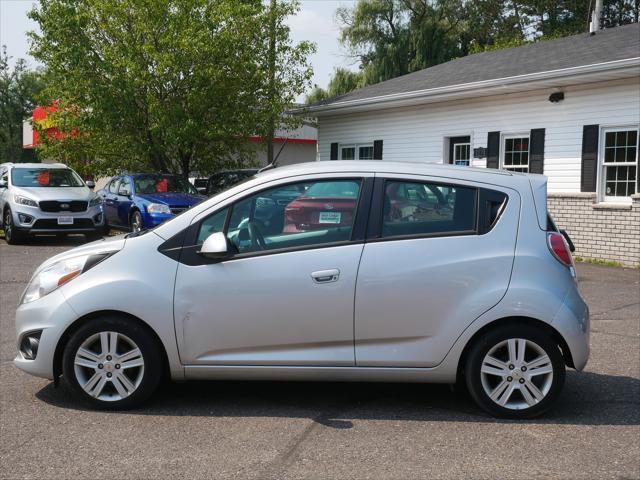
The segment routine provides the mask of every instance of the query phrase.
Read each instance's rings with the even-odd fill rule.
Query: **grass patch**
[[[599,259],[591,258],[574,257],[575,262],[586,263],[595,265],[599,265],[613,267],[623,267],[622,263],[615,261]],[[640,265],[637,267],[640,268]]]

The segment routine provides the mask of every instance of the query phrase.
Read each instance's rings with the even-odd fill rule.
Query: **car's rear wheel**
[[[541,414],[551,406],[558,396],[564,383],[565,375],[565,366],[562,354],[553,339],[543,331],[526,325],[500,327],[485,334],[473,345],[468,355],[465,370],[466,383],[471,395],[481,408],[495,416],[514,419],[530,418]]]
[[[160,349],[152,335],[144,328],[132,320],[115,317],[104,317],[91,321],[72,335],[64,351],[63,364],[64,378],[82,399],[91,406],[103,409],[124,409],[136,407],[146,400],[156,389],[161,379],[163,362]]]
[[[11,245],[21,244],[25,239],[25,235],[21,232],[16,229],[13,222],[13,218],[11,210],[7,208],[4,213],[2,225],[4,232],[6,242]]]
[[[144,227],[142,217],[140,212],[139,211],[135,211],[131,214],[130,223],[130,228],[132,232],[137,232],[141,231]]]

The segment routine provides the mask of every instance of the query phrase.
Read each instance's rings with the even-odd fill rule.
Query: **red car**
[[[290,233],[301,232],[346,226],[351,226],[356,209],[360,185],[359,182],[346,180],[339,182],[320,182],[311,186],[299,197],[287,205],[284,212],[285,218],[283,232]]]

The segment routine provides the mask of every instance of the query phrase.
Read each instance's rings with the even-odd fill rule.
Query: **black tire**
[[[63,358],[63,378],[84,403],[93,408],[104,410],[121,410],[134,408],[139,406],[151,396],[157,388],[163,376],[164,364],[161,349],[153,335],[147,328],[131,319],[110,315],[91,320],[72,335],[64,349]],[[87,393],[80,384],[75,368],[75,360],[78,350],[84,341],[101,332],[116,332],[127,337],[134,342],[141,352],[144,363],[141,379],[134,391],[122,399],[110,400],[95,398]],[[104,392],[110,390],[115,393],[114,380],[106,380]],[[107,362],[100,363],[106,374]],[[113,367],[117,359],[113,359],[109,366]],[[104,371],[95,369],[96,374]],[[90,371],[87,376],[93,373],[90,369],[86,369]]]
[[[22,232],[15,229],[11,210],[7,208],[4,213],[3,217],[2,226],[4,231],[5,239],[6,243],[12,245],[17,245],[22,243],[26,240],[26,235]]]
[[[130,224],[129,226],[132,232],[136,232],[141,230],[144,229],[144,225],[142,220],[142,216],[141,213],[137,210],[135,210],[131,213],[130,218]]]
[[[470,350],[466,360],[464,374],[467,387],[472,398],[482,409],[494,416],[502,418],[519,419],[531,418],[542,414],[551,407],[559,395],[564,384],[566,369],[563,356],[558,346],[547,333],[537,328],[526,325],[510,325],[496,328],[488,332],[476,341]],[[485,357],[494,347],[508,339],[522,339],[532,342],[542,349],[549,358],[553,374],[546,395],[539,401],[533,405],[519,409],[507,408],[493,401],[483,386],[481,370]],[[512,395],[525,401],[521,388],[517,385],[515,376],[509,376],[512,380],[519,391]],[[519,368],[515,368],[517,376],[524,375]],[[496,383],[502,382],[496,378]]]

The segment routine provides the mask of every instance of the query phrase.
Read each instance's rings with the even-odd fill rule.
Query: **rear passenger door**
[[[520,200],[516,191],[489,185],[477,185],[469,182],[419,176],[390,176],[376,179],[366,242],[359,269],[355,300],[355,330],[356,362],[357,366],[432,367],[441,362],[456,339],[472,321],[498,303],[507,290],[513,262],[517,234]]]

